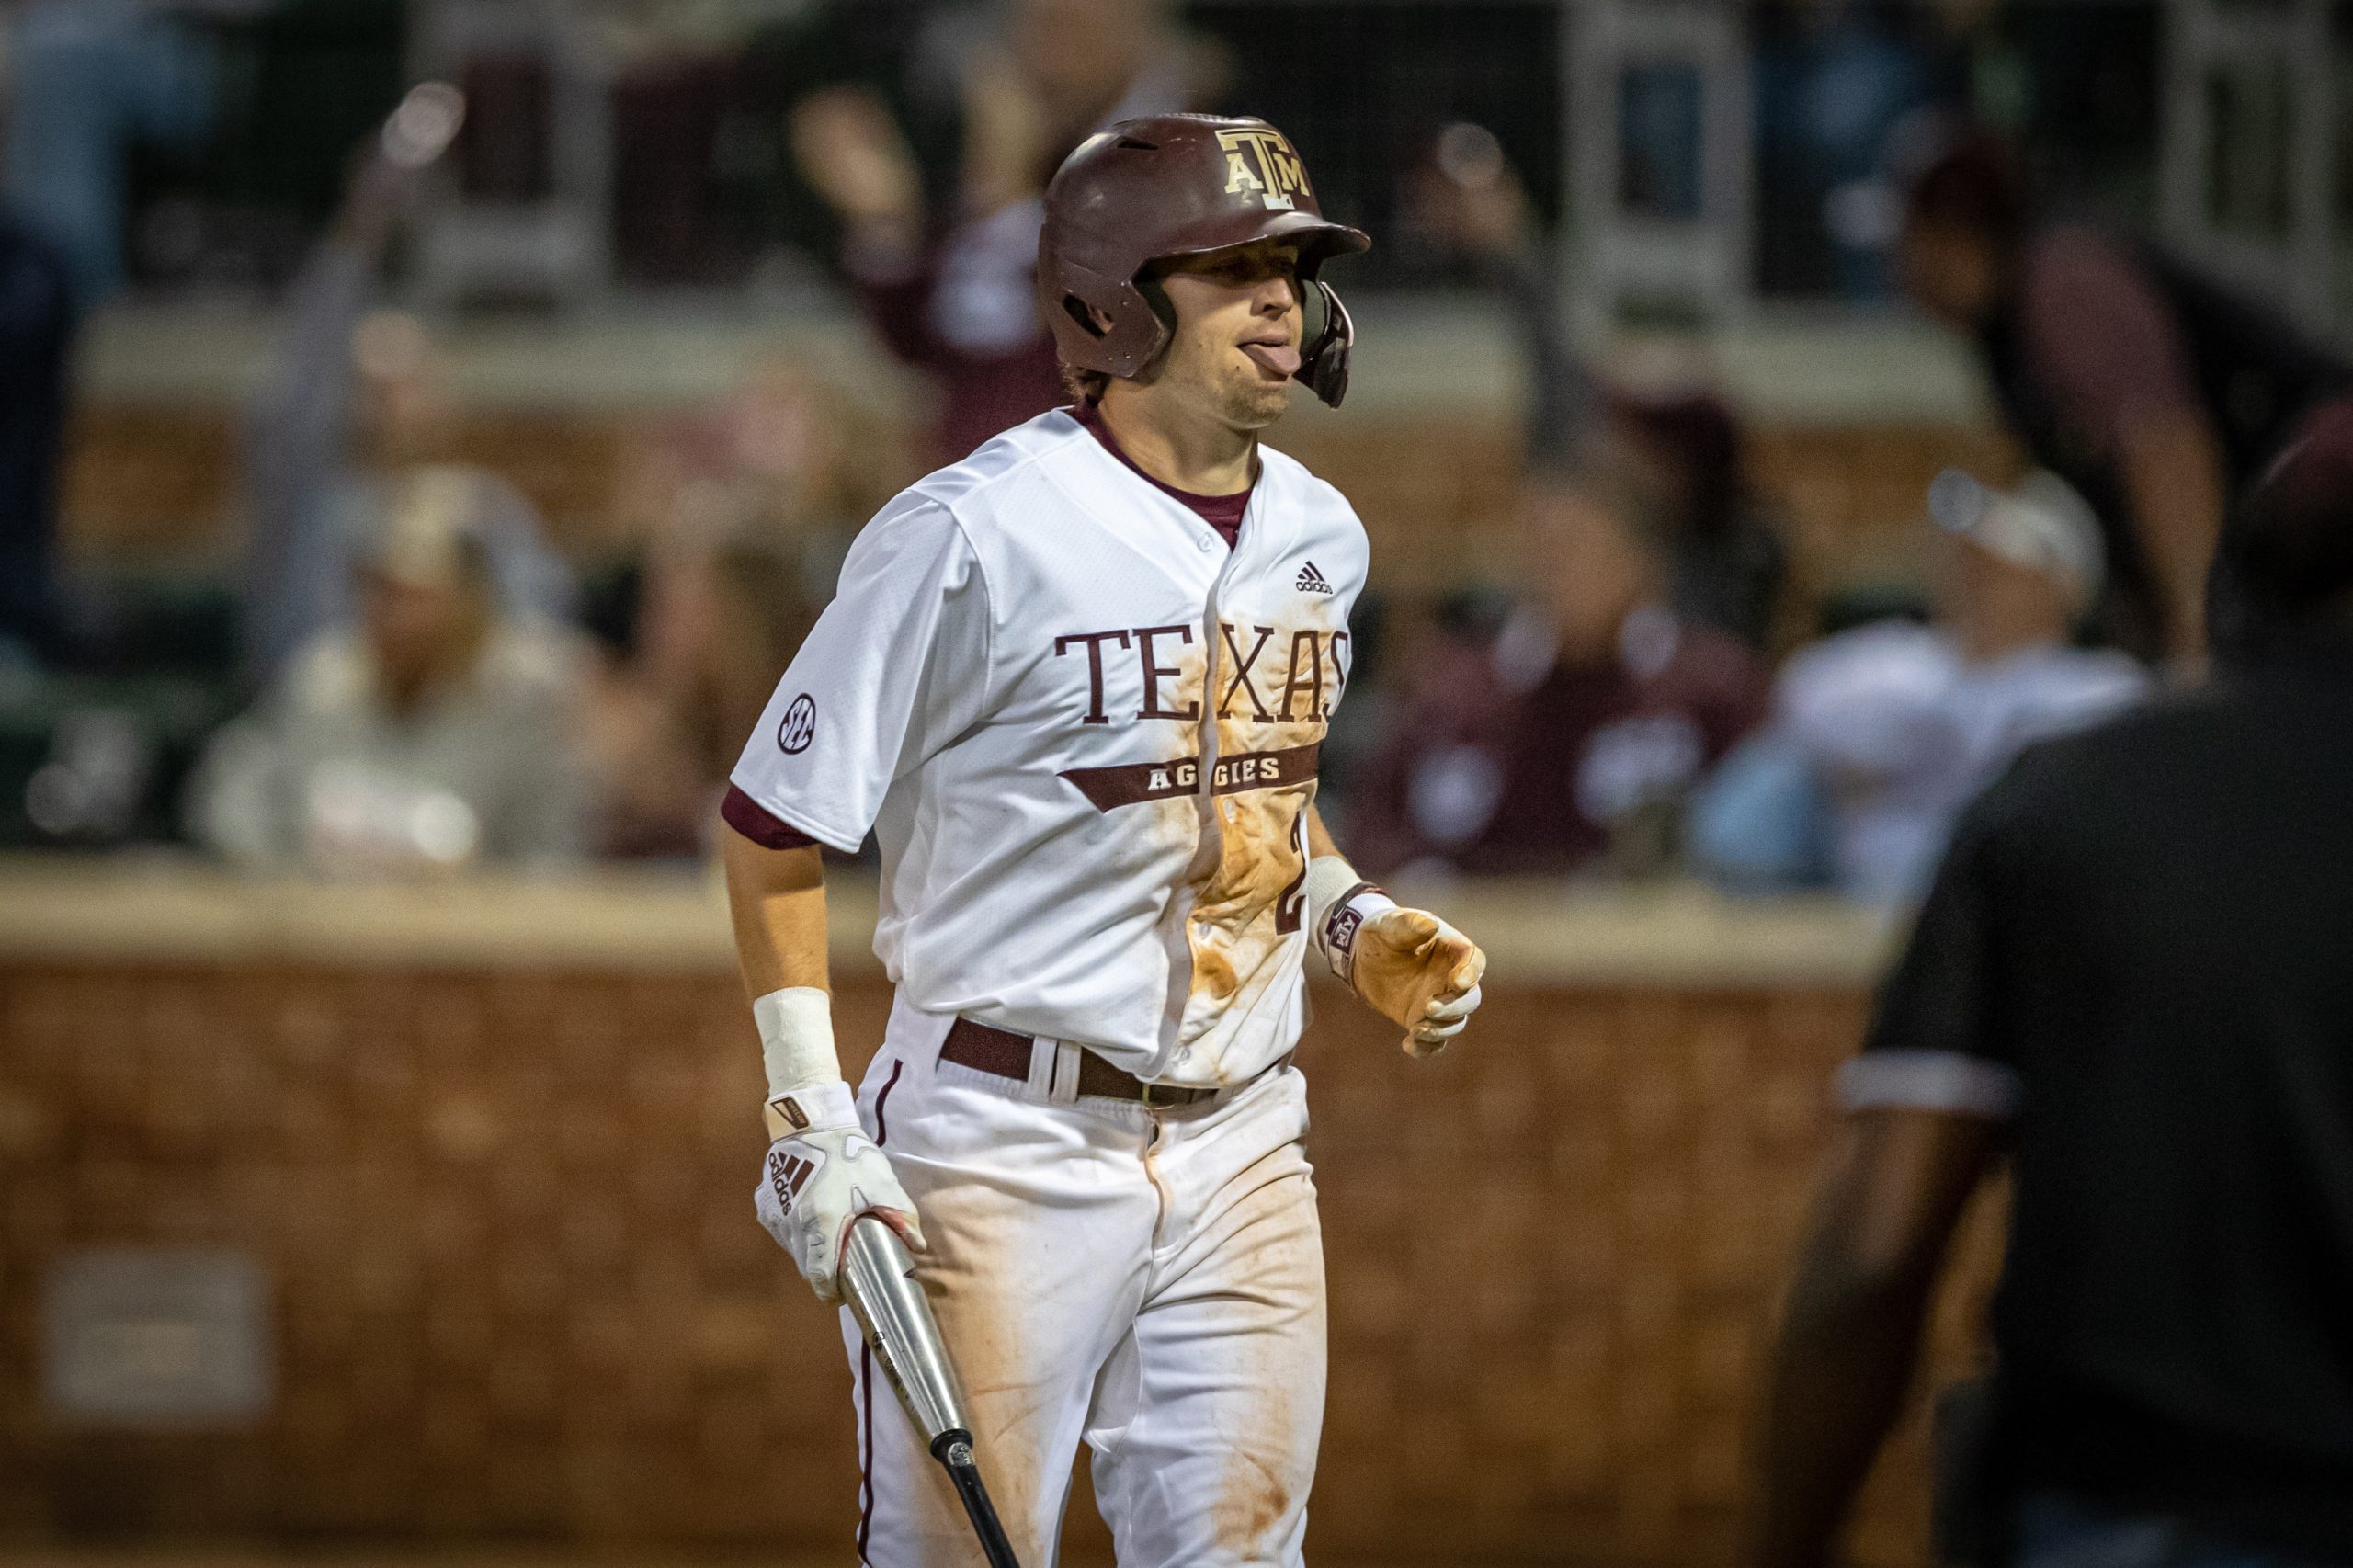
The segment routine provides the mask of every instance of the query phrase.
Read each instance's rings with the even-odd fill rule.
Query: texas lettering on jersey
[[[1347,630],[1314,627],[1289,630],[1221,622],[1222,694],[1215,714],[1221,725],[1322,724],[1346,679],[1342,651],[1350,639]],[[1183,664],[1160,665],[1160,649],[1173,640],[1181,651],[1195,641],[1188,625],[1077,632],[1053,639],[1057,656],[1084,649],[1088,662],[1088,703],[1080,722],[1095,726],[1112,722],[1106,705],[1105,658],[1132,650],[1142,699],[1133,719],[1199,724],[1200,677]],[[1198,749],[1174,757],[1061,772],[1099,810],[1199,792]],[[1302,784],[1315,778],[1319,739],[1274,750],[1257,749],[1222,755],[1212,766],[1211,794]],[[1277,687],[1273,673],[1259,674],[1262,658],[1279,639],[1290,650]],[[1174,676],[1197,693],[1180,706],[1164,705],[1165,684]]]

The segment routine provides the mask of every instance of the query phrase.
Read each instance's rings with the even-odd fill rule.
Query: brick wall
[[[0,1534],[494,1539],[687,1550],[747,1545],[843,1552],[856,1503],[845,1371],[832,1324],[749,1215],[756,1152],[757,1051],[733,978],[17,963],[0,978]],[[1498,992],[1466,1047],[1428,1064],[1404,1060],[1386,1028],[1331,994],[1306,1048],[1332,1288],[1332,1393],[1312,1532],[1317,1554],[1702,1565],[1723,1561],[1760,1333],[1826,1129],[1824,1082],[1859,1029],[1862,999],[1844,993]],[[121,1244],[224,1248],[256,1259],[272,1286],[278,1390],[265,1417],[241,1430],[143,1434],[65,1426],[38,1393],[40,1282],[69,1249]],[[1919,1561],[1923,1449],[1915,1420],[1876,1484],[1858,1543],[1869,1563]],[[1981,1234],[1939,1330],[1948,1366],[1964,1354],[1988,1255]],[[845,1041],[879,1039],[886,998],[879,982],[849,980],[838,1001]],[[1108,1556],[1086,1501],[1072,1506],[1078,1556]]]

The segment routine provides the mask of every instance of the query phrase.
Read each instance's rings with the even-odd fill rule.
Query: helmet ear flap
[[[1050,280],[1041,273],[1038,294],[1040,310],[1054,335],[1061,358],[1071,366],[1122,378],[1131,377],[1158,356],[1168,341],[1168,329],[1140,280],[1105,278],[1075,267],[1064,267],[1061,277]]]
[[[1352,320],[1336,291],[1318,278],[1302,281],[1302,341],[1305,346],[1297,376],[1327,407],[1338,408],[1346,395],[1349,381],[1349,364],[1354,337]]]

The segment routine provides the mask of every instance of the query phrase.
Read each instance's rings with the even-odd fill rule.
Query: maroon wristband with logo
[[[1346,980],[1352,976],[1355,940],[1366,915],[1357,905],[1358,899],[1369,893],[1387,897],[1385,890],[1371,882],[1359,881],[1336,901],[1324,918],[1320,942],[1336,973]]]

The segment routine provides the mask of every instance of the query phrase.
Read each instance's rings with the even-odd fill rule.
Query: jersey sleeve
[[[985,580],[965,533],[945,506],[912,494],[897,499],[861,531],[845,560],[837,591],[786,671],[731,776],[732,790],[779,823],[844,852],[855,853],[875,820],[888,788],[976,721],[987,702],[990,632]]]
[[[2000,785],[1963,815],[1903,957],[1884,985],[1860,1054],[1840,1070],[1839,1096],[1849,1110],[1897,1108],[2006,1120],[2017,1109],[2020,1082],[2002,1022],[2004,993],[1997,925],[2002,910],[1995,824]]]

